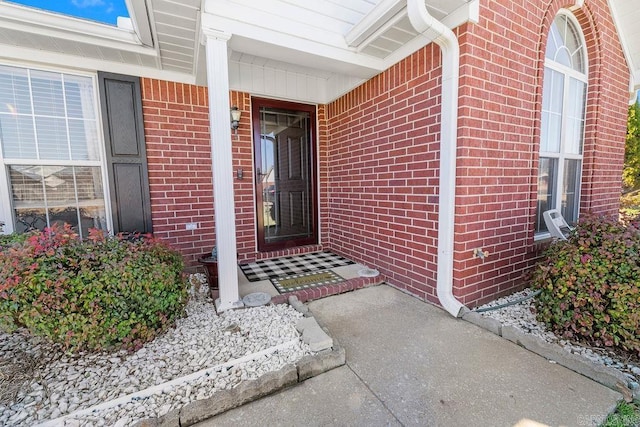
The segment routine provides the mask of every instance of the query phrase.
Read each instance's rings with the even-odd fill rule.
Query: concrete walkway
[[[614,408],[621,395],[563,367],[552,363],[510,342],[462,320],[455,319],[442,310],[383,285],[314,301],[309,306],[318,320],[323,323],[346,350],[347,365],[308,380],[294,387],[230,411],[205,422],[200,426],[385,426],[389,425],[450,426],[503,426],[544,424],[554,426],[573,426],[596,425]]]

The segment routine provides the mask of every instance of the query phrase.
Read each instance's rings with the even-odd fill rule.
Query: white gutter
[[[437,277],[437,296],[443,307],[451,314],[457,318],[461,314],[461,310],[466,307],[453,296],[453,255],[454,233],[455,195],[457,136],[458,102],[459,68],[459,47],[457,39],[452,30],[430,15],[425,5],[425,0],[407,0],[408,15],[412,25],[417,31],[440,46],[442,57],[442,72],[440,166]]]

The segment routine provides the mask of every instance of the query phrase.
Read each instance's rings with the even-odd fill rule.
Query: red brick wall
[[[330,199],[331,190],[330,186],[329,157],[329,129],[327,121],[327,107],[319,104],[316,117],[318,125],[317,136],[319,142],[317,151],[318,161],[318,170],[319,180],[318,184],[319,200],[319,212],[318,219],[320,224],[319,231],[319,235],[320,243],[326,246],[329,240],[330,231],[329,216],[331,212]]]
[[[479,25],[465,25],[460,33],[461,53],[460,122],[457,191],[454,291],[464,303],[473,306],[524,286],[523,271],[535,261],[536,252],[533,243],[536,205],[540,115],[544,54],[548,31],[554,18],[565,2],[549,0],[537,6],[527,1],[500,0],[491,2],[491,8],[482,8]],[[592,211],[607,214],[617,214],[624,149],[628,92],[628,71],[605,0],[587,1],[584,7],[574,12],[585,36],[589,59],[588,92],[581,204],[581,212]],[[472,256],[474,247],[490,251],[489,257],[483,261]]]
[[[454,292],[463,303],[471,305],[497,294],[508,292],[523,285],[521,275],[535,255],[533,244],[533,226],[535,222],[539,117],[542,70],[544,55],[544,40],[548,25],[543,23],[544,9],[533,6],[530,2],[501,0],[492,3],[491,8],[482,8],[479,25],[464,25],[459,38],[461,47],[460,120],[457,183],[454,271]],[[472,257],[475,247],[490,252],[485,260]]]
[[[590,68],[584,155],[584,167],[582,184],[581,209],[608,214],[617,214],[621,187],[621,170],[624,159],[624,143],[626,131],[629,91],[629,73],[612,20],[603,18],[608,14],[608,2],[587,2],[586,7],[576,15],[585,33]]]
[[[330,144],[328,149],[329,245],[333,250],[381,271],[391,283],[425,299],[436,302],[434,290],[435,285],[437,220],[438,150],[440,95],[439,81],[440,71],[439,49],[429,46],[394,66],[343,97],[328,105],[327,109]]]
[[[236,220],[236,231],[238,258],[240,262],[255,259],[254,254],[257,249],[255,238],[255,213],[253,180],[254,178],[252,138],[251,127],[251,106],[249,93],[230,92],[231,104],[236,106],[242,111],[241,122],[236,134],[232,132],[232,150],[234,175],[241,168],[243,172],[243,180],[234,179],[234,189]]]
[[[454,293],[467,305],[473,306],[524,286],[523,274],[538,255],[534,238],[542,79],[546,38],[551,22],[563,3],[553,0],[537,6],[528,1],[497,0],[482,8],[479,24],[466,24],[456,30],[461,45],[459,122],[454,259]],[[435,301],[439,127],[440,64],[438,48],[430,45],[328,106],[329,138],[330,246],[337,251],[380,269],[393,284],[427,300]],[[627,109],[628,72],[605,0],[587,1],[583,8],[575,12],[587,39],[590,64],[587,121],[581,206],[583,212],[589,210],[615,215],[618,203]],[[484,261],[472,256],[476,247],[491,253]]]
[[[213,198],[207,90],[203,87],[141,78],[143,111],[148,163],[153,228],[154,234],[181,251],[190,265],[200,255],[211,250],[215,240]],[[184,229],[188,222],[199,222],[199,229],[192,231]]]

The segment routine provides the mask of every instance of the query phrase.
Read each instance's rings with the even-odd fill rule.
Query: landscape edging
[[[567,368],[622,394],[627,402],[640,398],[640,392],[631,390],[628,386],[628,380],[623,373],[615,369],[596,364],[583,356],[568,352],[558,344],[548,342],[536,336],[526,333],[515,327],[503,324],[495,319],[484,317],[478,313],[469,311],[462,315],[461,319],[495,334],[547,359]]]
[[[277,371],[268,372],[255,380],[242,382],[232,389],[219,391],[207,399],[193,401],[160,417],[143,419],[136,423],[135,427],[188,427],[232,409],[277,392],[313,377],[343,365],[346,363],[346,354],[344,349],[334,337],[332,349],[305,356],[292,365],[288,365]],[[289,304],[307,317],[313,317],[304,304],[295,304]],[[323,330],[328,333],[327,328],[320,324]]]

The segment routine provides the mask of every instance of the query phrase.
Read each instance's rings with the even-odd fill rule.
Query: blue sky
[[[124,0],[7,0],[14,3],[46,10],[109,24],[116,25],[116,20],[118,16],[129,16]]]

